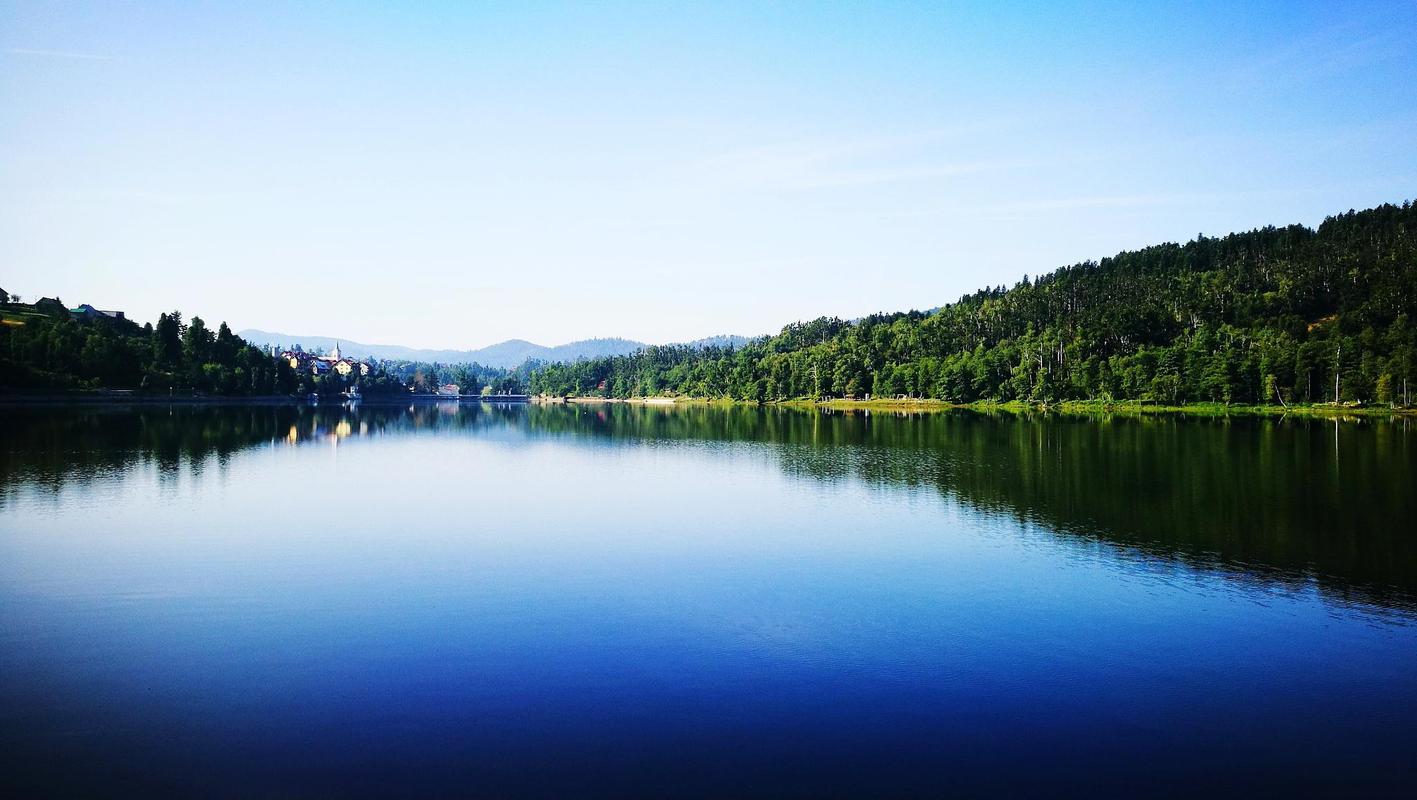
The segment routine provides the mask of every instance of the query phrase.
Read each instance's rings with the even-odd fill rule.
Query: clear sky
[[[717,333],[764,334],[792,320],[936,306],[969,291],[1129,248],[1268,224],[1317,223],[1328,213],[1417,197],[1417,3],[714,3],[580,4],[484,3],[125,3],[59,4],[0,0],[0,286],[31,299],[43,294],[120,309],[144,321],[169,308],[247,327],[430,347],[476,347],[514,336],[548,344],[600,335],[673,342]]]

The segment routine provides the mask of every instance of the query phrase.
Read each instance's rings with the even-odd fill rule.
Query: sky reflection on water
[[[656,409],[602,408],[46,410],[7,413],[0,490],[0,769],[10,790],[119,791],[470,794],[841,794],[1068,788],[1117,791],[1323,789],[1396,794],[1415,777],[1408,755],[1417,743],[1417,647],[1412,435],[1402,421],[1343,426],[1336,453],[1331,423],[1251,420],[1106,420],[954,414],[897,418],[748,409]]]

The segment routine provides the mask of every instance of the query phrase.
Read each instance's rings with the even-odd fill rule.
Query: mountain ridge
[[[650,346],[646,343],[619,337],[590,338],[551,346],[542,345],[522,339],[510,339],[480,348],[464,350],[450,349],[416,348],[394,344],[370,344],[348,339],[315,335],[296,335],[250,328],[236,333],[252,345],[292,347],[297,344],[308,350],[317,349],[330,350],[338,343],[342,353],[353,357],[432,362],[451,364],[477,363],[486,366],[508,369],[514,368],[530,360],[549,362],[564,362],[629,354]],[[717,346],[740,346],[748,341],[747,336],[721,335],[694,340],[685,344],[696,347]]]

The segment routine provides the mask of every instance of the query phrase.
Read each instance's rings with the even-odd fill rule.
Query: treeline
[[[337,396],[353,388],[363,395],[371,398],[401,396],[408,393],[408,386],[376,365],[374,371],[369,375],[352,374],[346,377],[332,371],[319,375],[313,375],[304,369],[295,371],[296,385],[295,393],[304,396],[313,393],[328,397]],[[288,363],[277,359],[280,364],[288,367]]]
[[[809,398],[913,397],[960,401],[1138,400],[1169,404],[1212,402],[1259,404],[1326,402],[1409,404],[1417,384],[1417,207],[1410,202],[1329,217],[1315,230],[1298,225],[1162,245],[1067,267],[1036,279],[983,290],[930,313],[877,314],[854,322],[829,317],[792,325],[740,348],[651,347],[631,355],[538,367],[529,377],[529,390],[541,394],[621,397],[671,395],[763,401]]]
[[[436,392],[443,383],[457,383],[465,394],[521,392],[534,362],[513,371],[474,363],[451,365],[410,361],[371,361],[371,374],[343,376],[332,370],[320,375],[292,368],[289,363],[239,338],[224,321],[214,332],[199,316],[185,321],[179,311],[160,315],[156,324],[141,324],[101,313],[73,313],[59,298],[45,298],[27,305],[0,289],[0,388],[36,391],[56,390],[119,389],[156,393],[194,393],[229,396],[320,394],[334,396],[353,388],[370,397]]]
[[[437,362],[385,360],[379,363],[382,369],[417,393],[435,393],[441,385],[452,383],[460,386],[460,393],[466,395],[476,395],[484,393],[521,393],[527,375],[531,367],[519,367],[516,371],[485,365],[475,362],[464,364],[445,364]]]
[[[71,313],[59,299],[44,299],[30,306],[11,302],[0,306],[0,386],[27,389],[129,389],[156,392],[180,391],[230,395],[289,394],[297,389],[297,379],[289,367],[236,336],[224,321],[214,331],[198,316],[184,322],[180,312],[162,313],[155,326],[99,315],[86,319]]]

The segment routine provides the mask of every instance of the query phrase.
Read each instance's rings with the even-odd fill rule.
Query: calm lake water
[[[1417,780],[1417,424],[1403,421],[1081,418],[953,413],[906,416],[769,409],[465,406],[346,410],[265,407],[4,410],[0,423],[0,790],[3,794],[402,795],[852,795],[1096,791],[1131,795],[1231,791],[1403,795]]]

